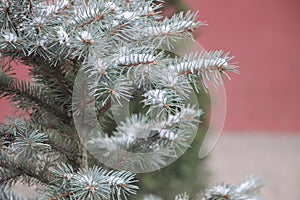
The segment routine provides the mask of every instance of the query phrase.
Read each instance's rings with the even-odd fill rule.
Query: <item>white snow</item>
[[[142,62],[146,63],[147,62],[154,62],[156,60],[156,56],[154,56],[150,54],[132,54],[128,55],[119,57],[117,62],[119,65],[123,65],[136,64]]]
[[[166,91],[165,91],[158,89],[153,89],[155,90],[150,90],[143,95],[146,97],[147,97],[147,102],[150,102],[152,105],[155,104],[163,105],[166,104],[167,100],[166,96],[164,95],[166,95]]]
[[[69,39],[70,41],[70,39],[68,35],[63,29],[62,27],[59,27],[59,30],[57,32],[59,40],[59,43],[62,44],[66,44],[68,47],[70,44]]]
[[[80,36],[82,37],[78,37],[78,40],[81,40],[79,41],[84,40],[92,40],[92,37],[88,31],[82,31],[81,33],[80,31]]]
[[[7,33],[9,34],[3,35],[5,41],[8,42],[16,42],[17,40],[17,36],[12,33]]]

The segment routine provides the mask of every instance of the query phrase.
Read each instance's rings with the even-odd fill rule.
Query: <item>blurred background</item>
[[[218,182],[237,183],[242,176],[249,174],[255,174],[262,177],[265,181],[265,186],[262,190],[262,197],[268,200],[291,199],[300,200],[300,193],[298,189],[300,185],[300,88],[300,0],[187,0],[183,1],[191,10],[199,10],[200,20],[207,20],[208,26],[200,30],[197,41],[207,49],[222,49],[231,52],[239,63],[240,74],[232,76],[232,80],[226,83],[227,97],[227,115],[223,134],[214,150],[207,159],[207,166],[211,174],[209,182]]]
[[[169,0],[168,6],[165,10],[166,15],[181,9],[199,10],[199,19],[207,21],[208,26],[202,28],[196,32],[197,41],[206,49],[222,49],[231,53],[239,64],[240,75],[232,75],[232,80],[225,83],[227,94],[227,116],[222,136],[211,154],[203,161],[197,161],[197,155],[198,147],[192,147],[193,154],[189,154],[172,166],[149,176],[144,184],[147,192],[161,193],[161,187],[156,186],[158,182],[169,187],[165,192],[172,197],[172,188],[178,192],[185,190],[196,190],[208,183],[238,183],[239,179],[246,175],[255,174],[262,177],[265,181],[265,186],[262,190],[262,197],[267,200],[288,199],[300,200],[300,94],[299,90],[300,84],[300,0]],[[0,121],[6,115],[10,115],[11,109],[4,100],[0,100]],[[18,76],[26,80],[26,67],[17,66]],[[174,178],[162,181],[166,175]],[[170,171],[163,174],[166,169]]]

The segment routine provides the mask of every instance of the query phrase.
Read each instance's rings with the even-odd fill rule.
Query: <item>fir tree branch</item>
[[[73,133],[77,131],[72,130],[72,128],[67,125],[55,126],[48,126],[41,124],[37,125],[31,122],[29,122],[29,126],[33,129],[35,130],[39,130],[47,135],[48,135],[48,140],[44,141],[44,144],[47,144],[51,146],[51,150],[55,150],[56,151],[67,158],[72,166],[76,169],[79,168],[80,163],[78,161],[78,157],[80,157],[79,153],[78,152],[77,145],[73,145],[77,143],[78,143],[79,139],[77,135]],[[65,132],[66,133],[61,133],[61,132]]]
[[[62,67],[58,66],[49,66],[46,67],[36,67],[33,69],[31,69],[31,73],[35,76],[40,77],[38,78],[42,79],[43,83],[53,88],[54,88],[56,84],[58,87],[62,92],[65,98],[69,99],[72,95],[71,92],[72,88],[66,83],[66,79],[62,69]],[[48,80],[52,80],[50,79],[55,80],[55,85],[53,85],[53,83]]]
[[[22,176],[26,175],[35,179],[42,183],[49,185],[51,185],[51,181],[46,178],[48,176],[44,176],[35,172],[32,171],[36,169],[34,166],[29,166],[28,163],[29,165],[28,161],[26,164],[24,163],[21,165],[16,161],[13,159],[5,160],[5,158],[12,157],[6,153],[3,149],[0,149],[1,158],[0,163],[0,167],[11,170],[13,172],[22,174]]]
[[[100,119],[103,115],[104,117],[104,115],[110,108],[112,104],[111,105],[111,101],[108,101],[99,111],[97,117],[97,119]]]
[[[75,142],[72,140],[75,140],[79,138],[75,137],[73,133],[77,131],[73,130],[74,127],[72,127],[66,124],[52,125],[40,123],[37,124],[31,121],[30,122],[30,127],[33,129],[37,129],[41,131],[42,132],[46,132],[46,133],[50,132],[53,133],[54,131],[54,134],[64,139],[69,139],[73,141],[71,142]],[[61,141],[61,139],[58,140]]]
[[[71,196],[73,192],[66,192],[61,194],[48,198],[48,200],[52,200],[61,199],[66,197],[66,198],[70,196],[70,194]]]
[[[70,121],[69,117],[68,117],[56,106],[52,103],[50,103],[51,99],[48,99],[46,95],[42,91],[42,89],[36,86],[32,86],[31,84],[27,82],[21,81],[8,75],[1,73],[0,76],[0,88],[1,96],[4,97],[9,97],[11,101],[16,102],[20,101],[24,101],[29,105],[24,105],[25,107],[23,108],[32,107],[36,105],[42,109],[48,112],[67,123],[71,122]]]
[[[34,10],[34,8],[32,0],[27,0],[27,1],[29,5],[29,10],[31,14]]]
[[[166,166],[168,158],[174,158],[190,146],[189,140],[197,128],[202,112],[192,105],[185,108],[185,100],[189,101],[189,94],[200,79],[204,85],[208,81],[212,81],[217,85],[222,84],[222,75],[227,76],[226,72],[236,72],[235,67],[230,61],[232,57],[215,51],[187,56],[182,59],[172,57],[159,47],[162,43],[171,46],[183,35],[192,38],[194,29],[206,23],[197,21],[198,13],[189,11],[177,13],[170,18],[163,18],[159,15],[163,0],[119,1],[84,0],[84,2],[71,0],[62,1],[0,0],[0,56],[20,61],[31,67],[30,75],[35,84],[20,81],[4,70],[0,70],[0,97],[6,97],[20,109],[31,112],[29,121],[15,120],[0,128],[0,170],[1,175],[0,184],[9,186],[17,180],[30,184],[39,182],[45,190],[44,195],[50,199],[127,199],[129,195],[135,194],[138,187],[133,173],[123,171],[108,171],[101,169],[100,158],[104,158],[107,166],[117,166],[121,169],[144,171],[148,169],[157,169]],[[257,183],[248,178],[235,188],[229,187],[231,194],[222,194],[223,189],[227,191],[228,187],[217,187],[207,190],[205,196],[210,199],[217,197],[240,197],[233,194],[251,193],[257,190]],[[142,115],[131,115],[132,119],[118,123],[117,118],[110,123],[105,120],[113,118],[111,111],[112,103],[122,105],[125,100],[135,107],[137,101],[144,107],[140,109]],[[88,71],[87,85],[80,82],[77,86],[75,80],[79,80],[78,72],[81,69]],[[185,193],[175,197],[176,200],[189,198]],[[56,162],[63,162],[57,169],[51,169]],[[100,122],[95,126],[95,105],[97,110],[96,116]],[[112,129],[105,135],[106,128]],[[7,192],[7,196],[13,196],[13,193]],[[89,97],[88,102],[85,101],[84,97]],[[156,198],[149,196],[148,200]]]
[[[10,189],[5,188],[1,187],[3,188],[0,188],[0,199],[6,200],[10,199],[9,200],[13,199],[14,200],[24,200],[23,198],[19,196],[20,195],[16,193]]]
[[[128,21],[116,27],[107,34],[106,37],[110,37],[118,32],[130,24]]]
[[[53,15],[63,15],[67,13],[65,11],[70,8],[72,7],[72,3],[69,3],[65,5],[54,12],[53,11]],[[70,2],[73,2],[73,0],[70,0]]]
[[[65,79],[61,70],[61,68],[57,67],[52,70],[54,71],[52,77],[53,79],[54,77],[57,81],[60,88],[61,88],[64,95],[64,96],[68,98],[71,97],[72,93],[71,95],[71,88],[69,88],[65,81]]]
[[[53,149],[57,151],[63,155],[64,155],[69,159],[72,164],[72,166],[75,166],[79,164],[76,162],[78,155],[74,155],[74,153],[69,151],[70,149],[65,148],[57,144],[56,144],[52,141],[49,140],[43,143],[50,145]]]
[[[122,67],[126,66],[127,67],[135,67],[141,65],[154,65],[158,64],[154,61],[141,61],[139,62],[134,63],[122,64],[118,64],[118,66]]]
[[[97,21],[99,21],[103,19],[104,19],[104,15],[99,15],[95,17],[77,26],[80,28],[84,28],[83,27]]]
[[[67,77],[70,72],[76,68],[76,64],[81,61],[79,61],[68,59],[63,62],[60,62],[55,65],[50,63],[46,60],[44,60],[38,56],[26,56],[21,58],[21,60],[25,65],[34,67],[29,68],[30,72],[30,75],[34,77],[37,81],[42,83],[46,85],[50,88],[56,89],[54,90],[60,89],[64,95],[64,97],[68,98],[72,95],[71,93],[73,85],[73,81],[72,84],[68,82]],[[53,81],[54,81],[55,85],[53,85]],[[76,69],[75,72],[73,73],[76,73]],[[56,87],[55,86],[58,86],[58,88]]]
[[[179,77],[181,75],[198,74],[202,74],[206,72],[215,71],[217,71],[221,73],[224,71],[226,71],[226,69],[222,66],[210,66],[209,68],[205,68],[190,70],[185,70],[178,73]]]
[[[15,179],[23,174],[20,173],[15,173],[11,175],[3,178],[2,176],[0,180],[0,185],[4,185],[9,181],[13,179]]]

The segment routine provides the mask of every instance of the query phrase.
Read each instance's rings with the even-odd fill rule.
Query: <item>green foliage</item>
[[[75,173],[72,166],[62,163],[57,165],[57,169],[56,167],[49,170],[53,173],[55,177],[50,186],[43,187],[39,190],[45,191],[46,196],[43,198],[52,199],[62,199],[66,198],[75,199],[121,199],[126,198],[127,195],[134,194],[139,186],[133,185],[136,181],[133,174],[129,172],[121,171],[107,171],[96,166],[88,169],[80,169]]]

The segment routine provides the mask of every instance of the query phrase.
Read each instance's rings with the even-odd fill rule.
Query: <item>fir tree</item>
[[[197,13],[188,11],[174,14],[171,18],[164,18],[159,14],[163,1],[131,0],[106,1],[102,0],[79,1],[11,0],[0,0],[0,46],[1,60],[0,87],[1,97],[9,99],[22,114],[7,119],[0,128],[1,142],[0,169],[1,199],[21,199],[10,189],[17,181],[30,186],[35,185],[39,194],[38,199],[128,199],[138,191],[138,184],[132,169],[138,172],[158,169],[182,154],[189,146],[193,131],[197,129],[202,110],[192,105],[187,105],[191,92],[207,87],[209,81],[219,86],[228,72],[236,72],[236,66],[231,62],[232,56],[219,50],[189,54],[183,57],[171,56],[160,47],[164,45],[170,47],[183,37],[193,38],[192,32],[206,22],[197,21]],[[242,182],[240,186],[222,185],[208,188],[203,196],[204,200],[223,199],[256,199],[255,194],[259,184],[254,178]],[[31,83],[13,77],[12,62],[27,64],[30,68]],[[141,108],[137,114],[132,107],[128,118],[120,123],[115,115],[123,109],[126,103],[140,104]],[[188,199],[187,194],[179,194],[175,199]],[[160,199],[151,194],[143,199]],[[124,156],[124,152],[130,152],[131,156]]]

